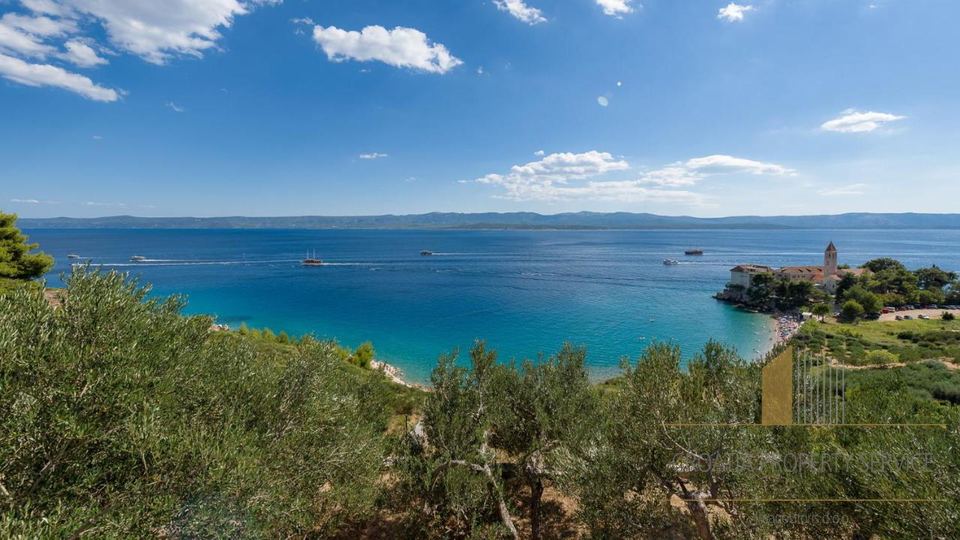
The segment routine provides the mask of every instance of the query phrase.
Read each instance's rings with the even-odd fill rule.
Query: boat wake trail
[[[118,263],[102,263],[90,264],[91,267],[158,267],[181,266],[225,265],[262,265],[284,263],[296,263],[300,261],[290,259],[278,260],[257,261],[253,260],[229,261],[196,261],[150,259],[140,262]]]

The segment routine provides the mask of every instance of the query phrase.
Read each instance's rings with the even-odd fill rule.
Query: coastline
[[[427,391],[430,391],[429,387],[419,384],[411,383],[403,378],[403,372],[400,368],[385,362],[377,360],[372,360],[370,364],[371,369],[380,371],[389,379],[394,383],[405,387]]]

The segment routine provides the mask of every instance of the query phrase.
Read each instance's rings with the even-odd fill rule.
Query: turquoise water
[[[821,264],[823,249],[831,239],[840,247],[840,263],[858,264],[876,256],[894,256],[912,267],[934,264],[960,270],[960,231],[455,231],[71,230],[32,230],[26,232],[58,261],[48,280],[56,286],[59,273],[70,270],[67,254],[75,253],[107,267],[139,274],[159,294],[183,293],[189,297],[188,313],[211,313],[230,326],[266,327],[294,335],[311,333],[353,346],[371,339],[380,358],[401,368],[410,380],[424,381],[441,353],[468,346],[480,337],[499,350],[501,358],[530,358],[555,351],[566,341],[587,345],[589,364],[598,378],[616,372],[621,355],[637,356],[652,339],[675,341],[690,355],[713,337],[752,357],[770,347],[770,318],[744,313],[710,298],[727,283],[731,266],[744,262],[780,265]],[[303,268],[298,261],[314,249],[329,265]],[[704,248],[704,257],[684,257],[683,249]],[[137,264],[128,262],[131,255],[145,255],[150,261]],[[681,265],[663,266],[664,258],[679,258]],[[436,252],[431,258],[419,255],[422,248]]]

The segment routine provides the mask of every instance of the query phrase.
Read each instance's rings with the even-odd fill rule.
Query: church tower
[[[831,241],[824,254],[824,276],[837,276],[838,272],[838,252],[833,242]]]

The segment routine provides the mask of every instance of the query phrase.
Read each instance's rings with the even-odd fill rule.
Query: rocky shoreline
[[[414,388],[422,390],[428,390],[428,387],[421,385],[408,382],[403,377],[403,373],[401,369],[382,361],[373,360],[370,365],[371,369],[382,371],[391,381],[402,386],[410,388]]]

